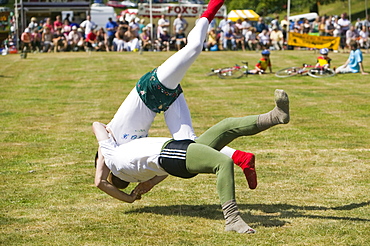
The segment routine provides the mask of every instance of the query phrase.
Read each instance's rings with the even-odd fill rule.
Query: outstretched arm
[[[126,202],[131,203],[140,198],[137,191],[133,191],[129,194],[123,192],[116,187],[109,183],[107,179],[110,172],[109,168],[106,165],[102,154],[99,146],[98,152],[98,156],[96,168],[95,179],[95,185],[100,189],[109,195],[119,200]],[[93,122],[93,130],[96,137],[98,141],[102,141],[110,138],[104,124],[97,122]]]
[[[97,164],[95,178],[95,184],[98,188],[106,193],[111,196],[119,200],[130,203],[132,203],[136,200],[141,198],[138,196],[138,192],[134,190],[129,194],[123,192],[111,184],[109,183],[107,179],[110,171],[106,165],[105,166],[104,158],[101,153],[100,148],[99,149],[99,157],[97,161]]]

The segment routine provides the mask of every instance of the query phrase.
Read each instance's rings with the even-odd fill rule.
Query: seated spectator
[[[355,26],[351,25],[353,26],[350,26],[349,30],[346,31],[346,43],[347,47],[351,47],[350,46],[351,41],[355,41],[357,42],[359,38],[359,34],[355,27]]]
[[[4,43],[2,43],[4,48],[9,48],[13,46],[15,46],[15,42],[14,39],[10,33],[7,38],[2,42]]]
[[[96,50],[101,51],[105,51],[109,52],[108,37],[107,33],[105,32],[104,28],[100,28],[97,32],[97,35],[98,49]]]
[[[235,48],[238,49],[238,47],[241,47],[244,52],[245,50],[245,39],[242,33],[242,30],[240,28],[236,27],[234,28],[234,32],[233,36],[234,34],[235,44]]]
[[[125,32],[128,30],[122,25],[121,24],[118,28],[117,32],[115,34],[115,38],[113,39],[113,43],[116,51],[119,52],[125,51],[124,50],[124,46],[125,42],[124,40]]]
[[[224,32],[223,41],[223,46],[224,50],[234,50],[236,46],[235,41],[233,30],[231,27],[225,34]]]
[[[344,64],[338,67],[335,71],[337,73],[357,73],[361,72],[361,74],[366,75],[368,75],[368,73],[364,71],[363,58],[362,52],[361,51],[358,46],[357,42],[353,40],[349,44],[351,51],[347,60]]]
[[[81,34],[76,30],[78,29],[77,26],[73,26],[72,29],[72,30],[69,34],[67,39],[68,45],[70,49],[70,50],[74,51],[78,51],[82,49],[84,45],[84,40]]]
[[[147,26],[142,29],[142,33],[139,34],[141,45],[141,49],[147,51],[152,50],[152,43],[150,38],[150,34],[149,34]]]
[[[9,54],[9,50],[13,48],[15,48],[16,44],[14,40],[14,39],[10,33],[7,38],[3,41],[2,46],[3,48],[2,55],[6,55]]]
[[[167,28],[163,28],[162,31],[163,32],[159,34],[159,39],[158,37],[157,44],[158,50],[169,51],[170,49],[171,40],[171,36],[168,34],[168,30]]]
[[[42,39],[43,52],[51,52],[54,46],[53,41],[53,35],[50,28],[49,27],[45,27],[44,32],[42,34]]]
[[[139,43],[139,39],[137,38],[135,30],[134,32],[129,28],[130,29],[126,31],[124,35],[124,50],[128,51],[132,51],[134,52],[138,51],[140,47]]]
[[[252,27],[250,27],[245,36],[245,39],[247,44],[247,48],[250,50],[257,50],[258,48],[258,43],[256,31],[256,28]]]
[[[282,31],[281,31],[276,27],[278,26],[273,26],[272,29],[273,29],[270,34],[271,44],[274,48],[276,50],[283,50],[283,35]]]
[[[57,52],[66,51],[67,47],[67,41],[63,33],[62,34],[62,29],[58,28],[54,34],[53,36],[54,52]]]
[[[95,50],[95,51],[99,49],[98,44],[97,36],[97,32],[93,27],[90,32],[87,35],[85,41],[85,50],[87,51],[91,51]]]
[[[132,35],[137,38],[139,37],[139,31],[140,27],[138,23],[136,23],[136,18],[131,18],[131,20],[129,24],[129,29],[131,33],[131,35]]]
[[[31,41],[32,51],[37,52],[41,51],[41,39],[42,39],[41,35],[38,30],[37,28],[34,28],[32,33],[32,37]]]
[[[62,32],[65,36],[67,38],[72,29],[72,26],[71,28],[70,23],[68,19],[65,19],[63,24],[62,31]]]
[[[359,43],[360,47],[364,48],[366,49],[366,53],[370,52],[368,50],[370,45],[369,32],[368,28],[364,25],[363,24],[362,29],[359,34]]]
[[[183,28],[180,28],[176,34],[176,44],[177,50],[179,50],[184,46],[186,45],[187,41],[186,36],[184,32]]]
[[[55,17],[57,18],[56,19],[53,24],[54,30],[61,29],[63,28],[63,24],[61,20],[61,16],[59,15]]]
[[[54,35],[54,27],[51,21],[51,18],[47,18],[44,24],[43,23],[43,27],[44,29],[49,28],[49,29],[52,35],[53,33]]]
[[[268,49],[270,46],[270,36],[267,30],[265,29],[259,34],[258,34],[257,38],[259,41],[259,43],[261,47],[261,49]]]
[[[208,33],[208,39],[206,44],[206,48],[209,50],[212,48],[210,47],[218,46],[218,39],[217,34],[214,28],[211,28],[209,32]]]

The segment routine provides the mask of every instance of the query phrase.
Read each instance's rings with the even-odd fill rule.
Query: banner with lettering
[[[322,48],[327,48],[335,50],[339,50],[338,49],[340,42],[340,37],[324,36],[317,36],[306,34],[302,34],[293,32],[289,32],[288,37],[288,45],[295,46],[313,48],[321,49]]]
[[[152,16],[154,17],[158,17],[162,15],[163,14],[167,16],[176,16],[181,13],[183,17],[197,17],[205,11],[207,7],[207,5],[195,4],[152,4]],[[141,16],[150,16],[150,4],[146,3],[142,3],[144,4],[139,4],[138,9],[138,15]],[[216,16],[217,17],[221,18],[228,14],[226,12],[226,7],[224,4],[217,13]]]

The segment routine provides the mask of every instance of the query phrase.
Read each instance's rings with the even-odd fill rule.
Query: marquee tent
[[[252,21],[258,21],[259,15],[252,10],[233,10],[229,12],[228,16],[228,20],[235,21],[236,21],[241,18],[242,19],[247,18]]]

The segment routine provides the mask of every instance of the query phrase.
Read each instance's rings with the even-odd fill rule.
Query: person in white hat
[[[32,37],[30,29],[27,27],[22,34],[21,37],[22,46],[21,46],[23,51],[30,51],[31,49],[31,45]]]
[[[80,32],[78,32],[78,30],[77,26],[72,26],[72,30],[68,35],[67,42],[68,40],[68,45],[70,49],[70,50],[74,51],[78,51],[82,49],[84,45],[83,40],[83,38]]]
[[[28,27],[31,31],[38,27],[37,19],[36,17],[32,17],[31,20],[31,21],[28,26]]]
[[[274,25],[272,28],[272,32],[271,30],[270,35],[271,44],[274,48],[276,50],[282,50],[284,49],[283,45],[284,37],[283,39],[283,34],[281,30],[279,30],[278,26]]]

